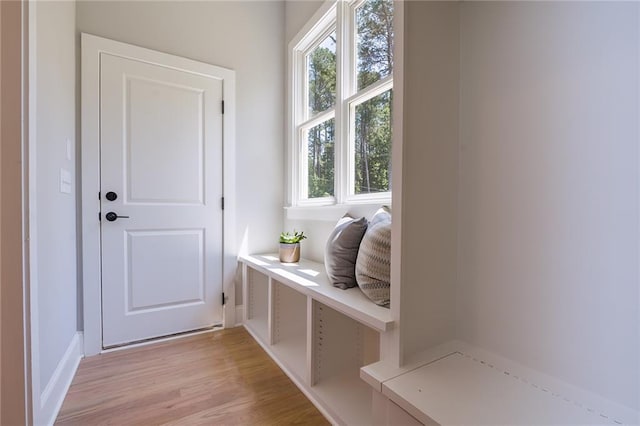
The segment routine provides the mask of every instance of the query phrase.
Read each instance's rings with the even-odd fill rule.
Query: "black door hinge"
[[[225,110],[225,102],[223,99],[221,103],[222,105],[222,113],[224,116]]]
[[[101,200],[101,193],[99,190],[98,195],[98,200]]]
[[[225,305],[226,303],[225,293],[223,291],[222,296],[222,305]]]
[[[224,197],[221,197],[221,209],[224,210],[225,206],[225,201]]]
[[[101,212],[98,212],[98,220],[101,221]]]

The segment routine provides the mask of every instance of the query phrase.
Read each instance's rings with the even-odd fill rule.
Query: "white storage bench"
[[[640,419],[636,412],[554,378],[529,369],[512,361],[460,341],[451,341],[421,354],[402,367],[396,368],[383,361],[361,368],[361,377],[374,388],[374,409],[376,418],[382,419],[381,424],[394,425],[422,424],[531,425],[604,425],[638,424]]]
[[[277,254],[240,256],[243,267],[244,325],[275,361],[333,424],[367,425],[472,424],[532,424],[549,425],[572,424],[638,424],[638,413],[554,378],[526,368],[512,361],[463,342],[454,340],[413,356],[401,368],[382,358],[381,344],[397,326],[389,309],[376,306],[357,288],[342,290],[330,285],[323,264],[302,259],[298,264],[280,264]]]
[[[279,262],[277,254],[243,256],[239,259],[243,266],[244,326],[249,331],[285,372],[333,424],[373,424],[372,388],[360,376],[360,367],[380,361],[380,336],[393,328],[394,322],[390,310],[373,304],[358,288],[343,290],[334,287],[330,284],[323,264],[302,259],[298,264],[284,264]]]

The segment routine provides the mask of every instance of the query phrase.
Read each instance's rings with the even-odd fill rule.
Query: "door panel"
[[[203,203],[203,191],[204,141],[203,126],[204,118],[203,91],[135,77],[125,77],[126,101],[124,114],[125,126],[125,151],[128,175],[128,202],[159,203]]]
[[[204,277],[204,229],[196,230],[133,231],[127,233],[128,239],[128,251],[125,255],[125,259],[135,259],[135,263],[129,264],[126,285],[126,292],[128,297],[127,314],[137,311],[158,307],[173,307],[190,303],[204,303],[205,286]],[[153,252],[153,257],[146,255]]]
[[[222,81],[211,77],[102,53],[101,58],[101,128],[101,194],[114,191],[118,196],[113,202],[101,196],[103,332],[104,347],[208,327],[222,322],[222,213],[220,205],[222,194]],[[105,220],[108,211],[123,216],[114,221]]]

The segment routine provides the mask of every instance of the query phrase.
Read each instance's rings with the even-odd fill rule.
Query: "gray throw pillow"
[[[355,275],[355,265],[360,243],[367,228],[367,222],[366,218],[355,219],[346,215],[340,219],[328,239],[325,251],[325,265],[328,276],[332,284],[336,287],[343,289],[354,287],[357,285]]]
[[[378,305],[389,308],[390,302],[390,266],[391,244],[391,214],[389,208],[383,207],[376,212],[362,240],[356,262],[356,280],[363,293]]]

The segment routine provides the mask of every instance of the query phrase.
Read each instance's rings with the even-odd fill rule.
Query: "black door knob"
[[[114,212],[107,212],[105,216],[106,220],[111,222],[115,221],[119,218],[129,218],[129,216],[120,216],[118,215]]]
[[[105,196],[108,201],[114,201],[118,198],[117,193],[116,193],[112,191],[108,191]]]

